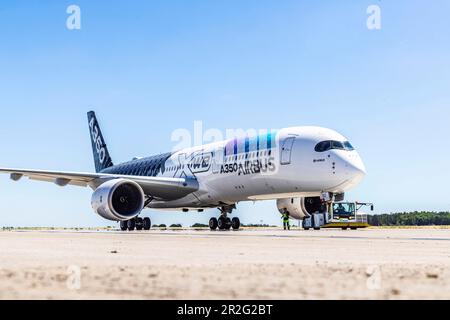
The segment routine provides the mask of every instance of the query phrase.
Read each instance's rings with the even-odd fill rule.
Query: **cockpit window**
[[[318,152],[323,152],[327,151],[331,149],[331,141],[324,141],[319,143],[318,143],[315,148],[315,151]]]
[[[352,145],[347,141],[343,142],[331,140],[326,140],[328,141],[323,141],[317,144],[315,148],[316,153],[317,152],[323,152],[334,149],[339,150],[353,151],[354,149]]]
[[[351,151],[355,150],[354,149],[354,148],[350,142],[346,141],[347,142],[344,142],[345,149]]]
[[[345,150],[344,144],[342,142],[336,141],[332,141],[332,149]]]

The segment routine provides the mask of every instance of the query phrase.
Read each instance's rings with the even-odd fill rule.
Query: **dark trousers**
[[[284,230],[290,230],[290,226],[289,221],[285,222],[284,220],[283,222]]]

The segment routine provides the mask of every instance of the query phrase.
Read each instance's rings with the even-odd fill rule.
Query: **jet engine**
[[[108,220],[117,221],[126,221],[136,217],[143,210],[145,201],[145,196],[141,187],[134,181],[123,179],[115,179],[106,182],[101,185],[94,191],[91,202],[92,207],[95,212],[102,217]]]
[[[292,218],[299,220],[310,216],[316,212],[322,212],[326,211],[326,205],[321,199],[321,197],[305,197],[300,198],[295,198],[281,199],[277,200],[277,207],[280,213],[287,211]]]

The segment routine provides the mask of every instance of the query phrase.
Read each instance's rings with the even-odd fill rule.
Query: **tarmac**
[[[450,229],[370,229],[359,230],[284,231],[273,229],[214,232],[207,230],[159,230],[130,232],[110,231],[69,231],[65,230],[15,231],[0,231],[0,299],[228,299],[450,299]]]

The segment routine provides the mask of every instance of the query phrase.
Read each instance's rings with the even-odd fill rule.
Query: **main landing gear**
[[[146,231],[151,229],[151,222],[150,218],[147,217],[143,218],[138,217],[127,221],[121,221],[120,224],[120,229],[123,231],[132,231],[136,230],[140,231],[142,230],[146,230]]]
[[[219,209],[221,212],[221,216],[218,218],[214,218],[216,217],[211,218],[209,222],[209,226],[211,230],[228,230],[232,229],[235,230],[239,230],[241,225],[239,218],[235,217],[231,220],[228,216],[227,217],[228,213],[232,213],[232,210],[236,207],[232,206],[234,207],[223,207]]]

